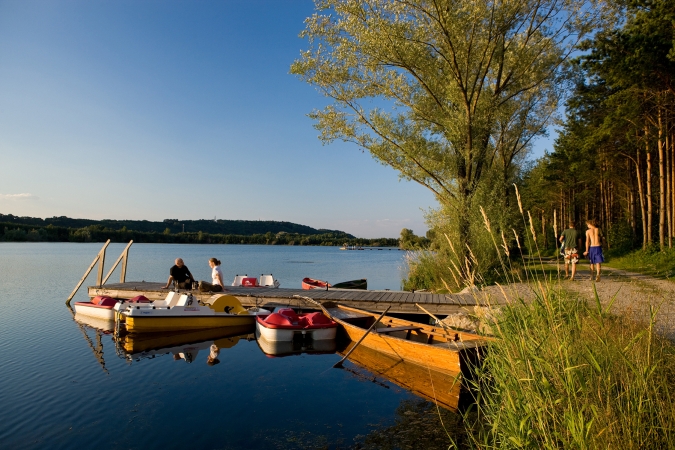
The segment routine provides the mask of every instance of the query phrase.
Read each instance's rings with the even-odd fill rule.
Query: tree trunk
[[[642,172],[640,152],[638,147],[636,154],[636,175],[638,187],[638,194],[641,212],[642,230],[643,249],[647,248],[647,219],[646,204],[644,190],[642,180]]]
[[[647,190],[646,194],[647,206],[647,244],[653,244],[652,227],[653,216],[652,205],[652,185],[651,180],[652,166],[651,155],[649,147],[649,133],[648,126],[645,124],[645,147],[647,160],[646,175],[646,186]]]
[[[657,145],[658,153],[659,175],[659,244],[661,248],[665,248],[665,237],[666,239],[665,231],[666,217],[665,196],[666,192],[665,185],[665,164],[663,138],[663,131],[662,110],[659,106],[657,114],[658,119],[658,134]]]
[[[667,132],[668,122],[666,119],[665,124],[665,141],[664,145],[665,149],[665,157],[666,185],[666,210],[668,234],[668,247],[672,248],[673,229],[672,210],[673,205],[671,201],[672,192],[671,168],[673,163],[670,150],[669,141],[669,135]]]

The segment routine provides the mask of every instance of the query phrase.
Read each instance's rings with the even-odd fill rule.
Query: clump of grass
[[[490,327],[496,340],[490,342],[481,365],[475,369],[478,376],[469,381],[477,395],[474,416],[466,415],[470,447],[484,449],[556,449],[560,448],[597,449],[614,449],[675,448],[675,345],[653,332],[657,309],[651,308],[650,321],[642,323],[631,317],[609,314],[613,301],[604,307],[595,289],[593,298],[585,298],[564,292],[558,278],[547,274],[541,258],[524,265],[524,281],[514,270],[504,232],[494,232],[487,216],[483,214],[486,231],[491,235],[495,249],[503,249],[501,262],[504,278],[511,282],[530,281],[533,299],[524,302],[509,285],[502,288],[506,300]],[[529,230],[523,240],[538,252],[535,230],[530,216],[520,209],[524,224]],[[521,258],[521,238],[514,232]],[[464,271],[456,270],[456,274],[466,280]]]
[[[518,301],[503,307],[493,330],[497,339],[490,345],[476,381],[478,420],[472,423],[473,447],[493,449],[528,448],[609,448],[634,449],[675,447],[675,407],[673,403],[675,367],[675,346],[653,334],[653,320],[644,325],[630,319],[609,314],[595,295],[595,304],[579,298],[571,298],[549,285],[531,302]]]
[[[657,246],[652,246],[646,249],[636,250],[621,256],[609,258],[609,265],[615,268],[642,273],[657,277],[675,278],[675,249],[666,248],[662,250]]]

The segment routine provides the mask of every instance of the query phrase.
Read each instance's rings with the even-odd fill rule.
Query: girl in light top
[[[220,292],[225,290],[224,288],[223,275],[220,266],[222,262],[215,258],[209,258],[209,265],[212,269],[212,284],[205,281],[200,281],[199,290],[203,292]]]

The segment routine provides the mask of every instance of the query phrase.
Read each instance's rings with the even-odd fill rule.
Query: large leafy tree
[[[381,162],[398,170],[403,178],[416,181],[433,191],[444,210],[455,216],[461,244],[471,243],[469,213],[475,210],[474,197],[487,181],[504,199],[505,190],[515,172],[515,165],[529,148],[532,139],[543,132],[557,107],[565,86],[565,63],[579,41],[598,21],[598,9],[594,3],[574,0],[515,0],[491,1],[461,0],[316,0],[317,13],[308,19],[302,36],[308,40],[310,46],[292,66],[291,71],[332,99],[332,104],[309,115],[314,118],[322,140],[329,142],[338,139],[356,143]]]

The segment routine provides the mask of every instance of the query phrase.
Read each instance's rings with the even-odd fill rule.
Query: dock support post
[[[97,262],[99,263],[98,274],[97,280],[100,287],[102,278],[103,268],[105,253],[106,249],[110,242],[110,239],[108,239],[92,262],[79,282],[66,301],[66,305],[69,306],[72,299],[83,283]]]
[[[99,285],[99,287],[107,282],[107,281],[121,260],[122,262],[122,267],[120,275],[120,283],[124,283],[125,281],[127,264],[128,260],[128,254],[130,246],[134,243],[132,239],[127,245],[116,261],[111,268],[106,276]]]

